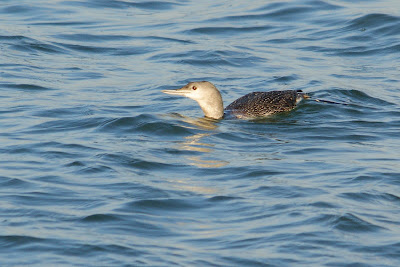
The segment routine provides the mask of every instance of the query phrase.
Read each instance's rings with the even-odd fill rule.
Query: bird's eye
[[[198,88],[196,86],[192,86],[192,89],[195,90]]]

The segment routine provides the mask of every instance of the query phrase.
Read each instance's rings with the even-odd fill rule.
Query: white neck
[[[214,98],[203,101],[197,101],[204,113],[206,117],[212,118],[215,119],[220,119],[222,118],[224,114],[224,110],[223,105],[222,98],[219,94],[219,97]]]

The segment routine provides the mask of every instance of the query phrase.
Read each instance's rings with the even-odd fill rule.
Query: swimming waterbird
[[[245,118],[249,119],[263,117],[281,112],[286,112],[294,109],[301,100],[309,98],[309,96],[300,90],[292,90],[261,92],[253,92],[245,95],[239,98],[230,104],[224,109],[222,97],[219,91],[211,82],[205,81],[199,82],[191,82],[179,89],[175,90],[162,90],[163,93],[188,97],[198,102],[206,117],[214,119],[221,119],[224,117]]]

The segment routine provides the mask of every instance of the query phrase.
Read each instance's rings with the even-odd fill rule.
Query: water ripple
[[[106,0],[91,0],[89,1],[65,1],[64,4],[69,5],[85,7],[94,8],[113,8],[117,9],[136,8],[152,10],[169,10],[180,4],[177,3],[164,1],[147,1],[141,2],[135,3],[137,2],[132,2],[113,0],[108,1]]]

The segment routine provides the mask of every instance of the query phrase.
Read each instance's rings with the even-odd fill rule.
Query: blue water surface
[[[46,0],[2,0],[0,4],[0,266],[400,266],[400,2],[396,0],[366,0],[220,1]],[[307,100],[293,111],[259,120],[207,120],[195,101],[163,94],[160,90],[177,88],[196,80],[208,80],[219,88],[226,105],[242,95],[255,91],[297,89],[317,98],[348,104],[336,105]]]

